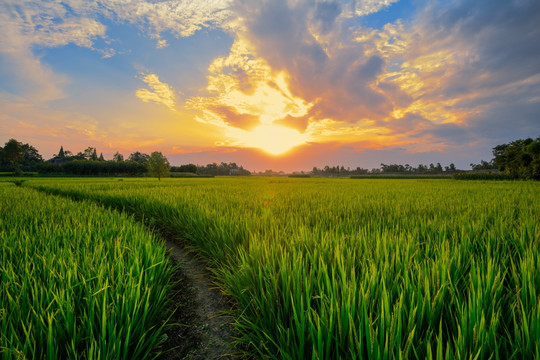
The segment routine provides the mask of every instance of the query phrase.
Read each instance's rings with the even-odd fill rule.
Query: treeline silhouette
[[[342,166],[326,166],[320,169],[314,166],[311,175],[318,176],[343,176],[377,174],[450,174],[459,171],[453,163],[443,168],[440,163],[427,165],[419,164],[416,168],[408,164],[403,165],[397,164],[387,164],[381,163],[379,168],[374,168],[370,170],[359,167],[353,169]]]
[[[98,155],[96,147],[89,147],[82,151],[75,154],[60,147],[59,153],[45,161],[36,148],[29,144],[22,143],[14,139],[9,139],[0,150],[0,172],[12,172],[17,175],[26,172],[38,172],[44,174],[98,175],[141,175],[147,172],[149,155],[138,151],[131,153],[124,161],[124,156],[118,152],[114,154],[112,160],[105,160],[102,154]],[[499,178],[528,179],[540,180],[540,137],[516,140],[506,144],[498,145],[493,148],[493,154],[494,158],[490,161],[481,160],[479,164],[470,163],[473,171],[479,173],[485,172],[498,173],[506,176],[495,176]],[[359,167],[352,168],[341,166],[326,166],[322,168],[313,167],[312,172],[300,172],[294,173],[315,176],[333,176],[390,175],[454,175],[454,178],[486,178],[486,176],[462,175],[463,170],[458,170],[453,163],[443,167],[440,163],[426,165],[420,164],[415,167],[408,164],[387,164],[381,163],[379,168],[374,168],[370,170]],[[170,167],[171,173],[190,173],[205,176],[245,176],[253,173],[238,164],[221,162],[208,164],[204,166],[192,164]],[[254,174],[262,175],[284,175],[284,172],[267,171]]]

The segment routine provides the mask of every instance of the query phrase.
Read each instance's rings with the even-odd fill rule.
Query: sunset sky
[[[162,151],[174,165],[186,163],[236,162],[251,170],[310,170],[313,166],[336,165],[371,168],[384,164],[452,163],[469,170],[469,164],[492,159],[491,147],[520,138],[540,137],[540,0],[341,0],[97,0],[34,1],[22,0],[0,0],[0,145],[12,138],[35,146],[47,160],[62,146],[75,153],[92,145],[109,160],[117,150],[126,157],[134,151]]]

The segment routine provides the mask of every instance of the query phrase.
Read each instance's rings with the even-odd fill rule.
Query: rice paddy
[[[92,346],[76,353],[85,358],[97,351],[103,354],[126,345],[105,330],[96,313],[106,319],[106,325],[121,327],[129,317],[113,318],[103,300],[124,299],[121,286],[112,286],[102,272],[99,282],[81,282],[101,274],[96,268],[76,280],[68,272],[88,267],[94,258],[103,267],[117,266],[114,255],[130,256],[121,266],[123,282],[146,281],[144,289],[161,289],[156,296],[161,299],[171,279],[164,257],[149,258],[151,251],[164,255],[160,243],[130,219],[99,207],[95,203],[131,214],[142,223],[179,236],[205,259],[215,277],[216,284],[233,300],[239,348],[248,357],[278,359],[540,359],[540,183],[531,182],[460,182],[448,179],[371,179],[217,178],[213,179],[123,179],[31,179],[20,188],[0,183],[2,207],[2,288],[26,282],[36,291],[51,291],[51,295],[34,312],[43,335],[52,329],[65,334],[66,350],[83,348],[78,332],[88,320],[94,330],[83,336]],[[75,286],[91,304],[92,317],[82,317],[78,327],[60,308],[57,294],[66,294]],[[41,264],[45,280],[59,285],[40,290],[44,282],[28,269],[15,280],[15,271],[8,268],[14,259],[30,269],[24,258]],[[128,230],[136,233],[145,251],[120,251],[117,238],[134,241]],[[4,312],[1,328],[22,322],[21,340],[31,320],[21,316],[8,322]],[[30,240],[19,234],[22,228],[42,239],[28,252],[22,244]],[[33,338],[24,349],[40,349],[48,357],[45,338]],[[18,303],[2,290],[0,307],[5,309]],[[15,349],[16,341],[3,335],[1,347]],[[86,253],[108,248],[110,253],[85,257]],[[55,263],[70,262],[59,270],[45,271]],[[67,214],[76,219],[64,226],[60,219]],[[158,302],[153,301],[144,310],[153,313]],[[83,201],[76,203],[53,195],[62,195]],[[47,219],[34,226],[29,218]],[[143,268],[158,271],[151,278]],[[34,299],[29,292],[19,299]]]
[[[167,258],[164,246],[141,225],[135,223],[126,216],[102,208],[91,202],[76,203],[69,200],[44,194],[28,188],[17,188],[11,183],[0,182],[0,354],[2,359],[65,359],[69,358],[100,359],[147,359],[154,356],[160,344],[166,318],[167,295],[173,270]]]

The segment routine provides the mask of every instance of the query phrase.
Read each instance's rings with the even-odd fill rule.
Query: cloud
[[[226,121],[227,124],[236,127],[244,129],[249,130],[260,124],[259,117],[254,115],[248,114],[238,114],[234,108],[222,105],[217,105],[215,106],[209,106],[206,108]]]
[[[306,134],[311,141],[349,141],[376,146],[399,144],[414,152],[422,148],[439,150],[472,145],[490,133],[502,141],[509,138],[523,136],[525,132],[538,129],[537,118],[531,115],[538,110],[538,94],[540,86],[540,48],[532,46],[540,37],[540,30],[535,24],[540,14],[538,1],[481,1],[473,3],[462,1],[431,2],[406,24],[398,20],[385,26],[381,30],[364,28],[358,24],[352,28],[344,19],[376,12],[390,6],[393,1],[263,1],[237,0],[231,8],[240,19],[234,35],[244,46],[243,56],[267,65],[265,72],[285,74],[285,88],[295,98],[309,105],[304,115],[284,114],[273,123],[296,129]],[[213,69],[209,85],[221,93],[227,93],[229,88],[243,89],[229,106],[244,110],[249,102],[247,94],[256,90],[257,76],[247,71],[226,73],[226,67]],[[523,125],[508,132],[510,113]]]
[[[48,101],[65,97],[62,87],[67,80],[64,76],[55,74],[47,65],[43,64],[40,58],[34,55],[33,48],[38,47],[54,47],[66,45],[72,43],[78,46],[92,48],[94,39],[105,35],[105,26],[93,19],[86,17],[74,17],[68,14],[66,8],[59,3],[53,2],[20,2],[6,0],[0,4],[0,31],[2,35],[0,39],[0,55],[9,66],[9,70],[18,78],[17,87],[20,94],[24,94],[35,101]]]
[[[67,80],[64,76],[54,73],[35,53],[35,48],[52,48],[72,44],[99,52],[105,58],[113,56],[117,53],[106,34],[107,28],[103,23],[105,19],[117,23],[128,23],[136,25],[143,33],[157,40],[156,48],[162,48],[168,45],[167,40],[160,38],[164,31],[179,37],[189,36],[201,29],[221,26],[226,28],[230,17],[227,0],[193,1],[179,1],[173,0],[156,2],[143,0],[123,1],[104,0],[100,1],[92,0],[82,1],[78,0],[52,1],[24,0],[5,0],[0,3],[0,54],[10,66],[16,77],[20,93],[37,101],[48,101],[58,99],[66,96],[62,89]],[[105,39],[105,45],[96,48],[95,43],[97,39]]]
[[[187,103],[190,108],[201,111],[200,121],[222,127],[230,125],[246,130],[255,130],[251,122],[247,127],[241,122],[229,121],[224,111],[215,111],[225,106],[238,114],[250,114],[259,117],[261,124],[274,125],[277,133],[284,126],[301,133],[303,137],[291,136],[301,143],[308,141],[332,141],[340,136],[349,141],[365,140],[369,136],[373,137],[373,130],[383,134],[386,130],[374,122],[386,120],[394,109],[394,102],[408,106],[411,98],[396,85],[379,81],[379,77],[387,69],[387,59],[379,52],[350,40],[351,34],[346,35],[341,15],[347,5],[339,2],[291,1],[244,1],[238,0],[231,7],[239,19],[233,35],[235,40],[228,56],[215,59],[209,68],[207,95],[189,99]],[[231,136],[239,137],[238,132],[228,131]]]
[[[368,15],[379,11],[390,6],[390,5],[399,1],[400,0],[353,0],[349,1],[345,1],[344,17],[363,16]]]
[[[161,82],[156,74],[141,74],[142,78],[142,81],[146,83],[151,90],[145,89],[138,89],[135,94],[136,96],[144,102],[153,102],[164,105],[173,111],[176,111],[175,94],[173,89],[168,84]]]
[[[192,36],[196,31],[206,28],[218,27],[219,26],[226,27],[231,15],[228,9],[230,4],[230,0],[212,0],[200,1],[188,0],[148,1],[143,0],[125,1],[121,2],[113,0],[106,0],[101,2],[107,10],[113,13],[119,20],[131,23],[149,30],[152,35],[158,39],[161,33],[167,31],[181,37]]]
[[[540,48],[531,45],[540,40],[540,28],[536,25],[540,14],[540,3],[533,1],[475,1],[453,1],[449,3],[436,2],[419,13],[415,21],[416,25],[401,34],[401,47],[387,51],[388,56],[400,59],[399,70],[386,74],[387,81],[398,86],[414,100],[408,107],[404,106],[396,112],[402,114],[411,113],[418,114],[435,124],[454,124],[454,130],[438,131],[434,125],[432,134],[450,142],[460,143],[465,138],[490,138],[494,141],[503,142],[540,132],[536,113],[540,108],[535,96],[540,90]]]

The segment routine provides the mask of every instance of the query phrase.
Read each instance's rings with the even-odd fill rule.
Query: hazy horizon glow
[[[426,0],[225,0],[197,1],[177,0],[116,2],[111,0],[65,1],[4,0],[0,8],[0,110],[0,143],[12,138],[34,145],[46,159],[57,153],[61,145],[75,153],[93,145],[109,159],[117,150],[126,156],[135,151],[162,151],[174,164],[234,161],[252,170],[309,170],[312,166],[337,165],[371,168],[383,163],[453,163],[467,169],[468,163],[491,159],[491,147],[517,139],[540,136],[540,48],[534,45],[540,42],[540,2],[532,0],[450,0],[446,1]]]

